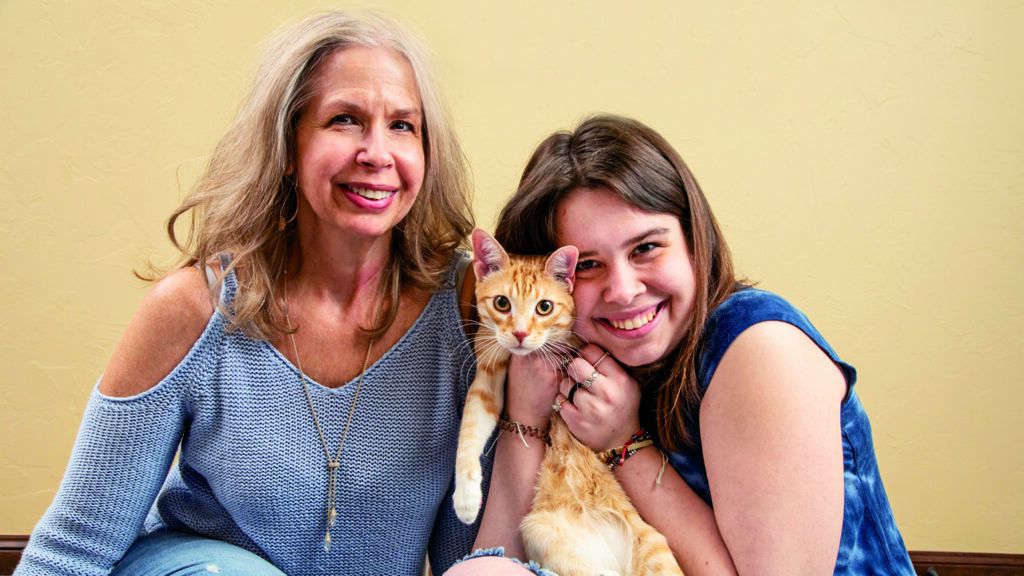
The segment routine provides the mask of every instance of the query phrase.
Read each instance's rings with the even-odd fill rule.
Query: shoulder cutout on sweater
[[[157,282],[147,293],[116,348],[100,381],[99,392],[112,397],[127,397],[149,390],[163,379],[180,363],[203,332],[214,310],[205,273],[196,267],[186,267],[172,273]]]

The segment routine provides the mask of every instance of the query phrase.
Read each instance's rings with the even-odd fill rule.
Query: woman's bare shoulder
[[[193,265],[173,272],[155,283],[144,298],[115,350],[101,380],[99,392],[112,397],[126,397],[146,391],[156,385],[179,364],[203,332],[215,308],[205,274]]]

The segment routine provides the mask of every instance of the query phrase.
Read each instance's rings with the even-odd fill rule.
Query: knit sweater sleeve
[[[465,525],[455,516],[452,498],[454,484],[453,480],[452,487],[443,501],[436,518],[429,549],[429,557],[433,574],[440,574],[471,551],[479,526],[479,519],[472,525]]]
[[[454,513],[453,497],[455,481],[452,473],[449,487],[436,515],[429,548],[429,557],[433,574],[440,574],[471,551],[480,523],[479,517],[473,525],[465,525]],[[476,364],[472,343],[465,333],[461,323],[457,323],[450,327],[447,345],[452,354],[451,366],[455,371],[454,380],[457,384],[458,414],[462,414],[465,398],[476,371]],[[484,470],[483,489],[485,496],[489,482],[492,460],[492,454],[486,454],[481,458]],[[458,426],[453,427],[453,450],[456,443]]]
[[[94,389],[87,406],[66,472],[54,500],[34,530],[14,575],[21,576],[52,575],[104,575],[109,573],[138,535],[174,457],[185,423],[184,387],[164,381],[155,388],[133,397],[111,399]]]

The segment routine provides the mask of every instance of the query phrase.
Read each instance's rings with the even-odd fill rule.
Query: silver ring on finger
[[[558,399],[557,399],[555,403],[551,406],[552,410],[555,414],[559,412],[561,408],[563,403],[566,402],[566,399],[562,398]]]
[[[600,375],[598,371],[594,370],[591,375],[586,378],[585,380],[580,383],[580,385],[589,390]]]

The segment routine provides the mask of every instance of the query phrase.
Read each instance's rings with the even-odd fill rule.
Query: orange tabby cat
[[[573,303],[566,283],[572,283],[578,253],[575,247],[564,247],[548,257],[516,257],[512,260],[490,235],[479,229],[473,232],[474,261],[473,266],[476,277],[476,302],[480,323],[474,342],[477,370],[465,402],[456,458],[456,485],[454,503],[457,516],[468,525],[475,520],[482,502],[480,457],[503,409],[505,380],[511,353],[524,355],[543,348],[552,354],[572,352],[573,347],[567,342],[573,322]]]
[[[575,247],[563,247],[546,257],[508,256],[501,246],[486,232],[475,229],[473,236],[476,294],[480,323],[474,342],[477,359],[477,372],[466,400],[456,460],[455,512],[467,524],[474,521],[481,505],[481,455],[503,409],[505,376],[511,354],[528,354],[536,351],[562,357],[577,344],[571,332],[575,312],[571,296],[578,253]],[[528,558],[562,576],[620,575],[625,576],[682,575],[664,537],[643,521],[608,468],[595,453],[572,437],[559,415],[551,417],[550,440],[540,471],[532,509],[520,526]]]

